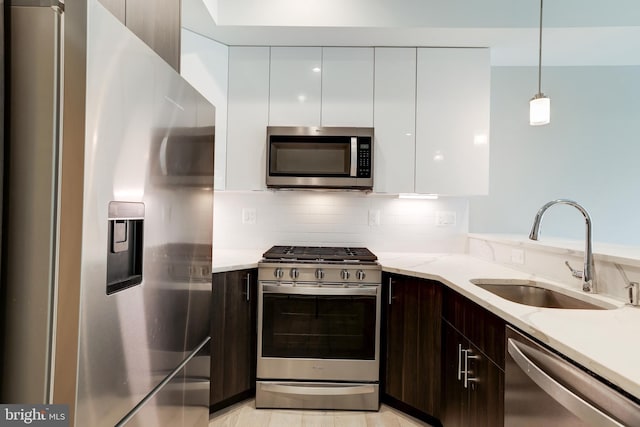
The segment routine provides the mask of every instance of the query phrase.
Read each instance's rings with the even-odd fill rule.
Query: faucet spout
[[[535,215],[533,226],[529,235],[529,239],[534,240],[538,240],[540,227],[543,216],[548,208],[556,204],[564,204],[572,206],[579,210],[584,217],[586,226],[585,233],[584,270],[573,274],[582,278],[583,284],[583,291],[591,293],[596,293],[595,269],[594,264],[592,246],[592,224],[591,219],[586,209],[576,202],[568,199],[558,199],[549,202],[542,206]]]

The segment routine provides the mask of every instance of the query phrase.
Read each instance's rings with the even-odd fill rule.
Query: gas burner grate
[[[370,262],[378,260],[376,256],[366,248],[358,247],[334,247],[312,246],[274,246],[263,254],[264,259],[273,259],[278,260],[282,259],[299,260],[336,261],[366,261]]]

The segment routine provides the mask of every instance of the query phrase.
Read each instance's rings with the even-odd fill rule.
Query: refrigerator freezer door
[[[155,393],[137,410],[115,426],[138,427],[161,426],[207,426],[209,415],[209,347],[210,343],[208,341],[188,362]]]

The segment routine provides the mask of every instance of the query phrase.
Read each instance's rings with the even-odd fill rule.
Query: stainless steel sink
[[[545,287],[544,283],[533,281],[524,280],[486,279],[472,279],[471,283],[507,300],[517,303],[537,307],[567,309],[582,309],[599,310],[613,308],[602,304],[593,303],[581,300],[552,289]]]

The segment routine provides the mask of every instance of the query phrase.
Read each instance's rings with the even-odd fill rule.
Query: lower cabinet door
[[[224,402],[235,397],[246,397],[255,390],[256,350],[257,270],[252,269],[213,274],[211,324],[212,353],[211,358],[211,386],[210,405],[216,410],[225,406]],[[223,402],[221,407],[214,406]]]
[[[462,334],[445,321],[443,325],[443,376],[441,421],[444,427],[502,427],[504,423],[504,372]]]
[[[473,344],[470,345],[469,362],[469,403],[468,416],[472,426],[483,427],[502,427],[504,424],[504,372],[494,363],[478,350]]]
[[[473,425],[467,423],[467,416],[469,403],[468,398],[468,391],[464,386],[463,369],[464,371],[464,352],[467,348],[468,342],[462,335],[446,322],[443,322],[443,352],[442,375],[441,415],[440,419],[444,427],[461,427]]]
[[[437,417],[439,413],[440,372],[442,291],[438,283],[426,280],[397,275],[388,275],[386,285],[386,326],[386,357],[385,394],[429,416]]]

